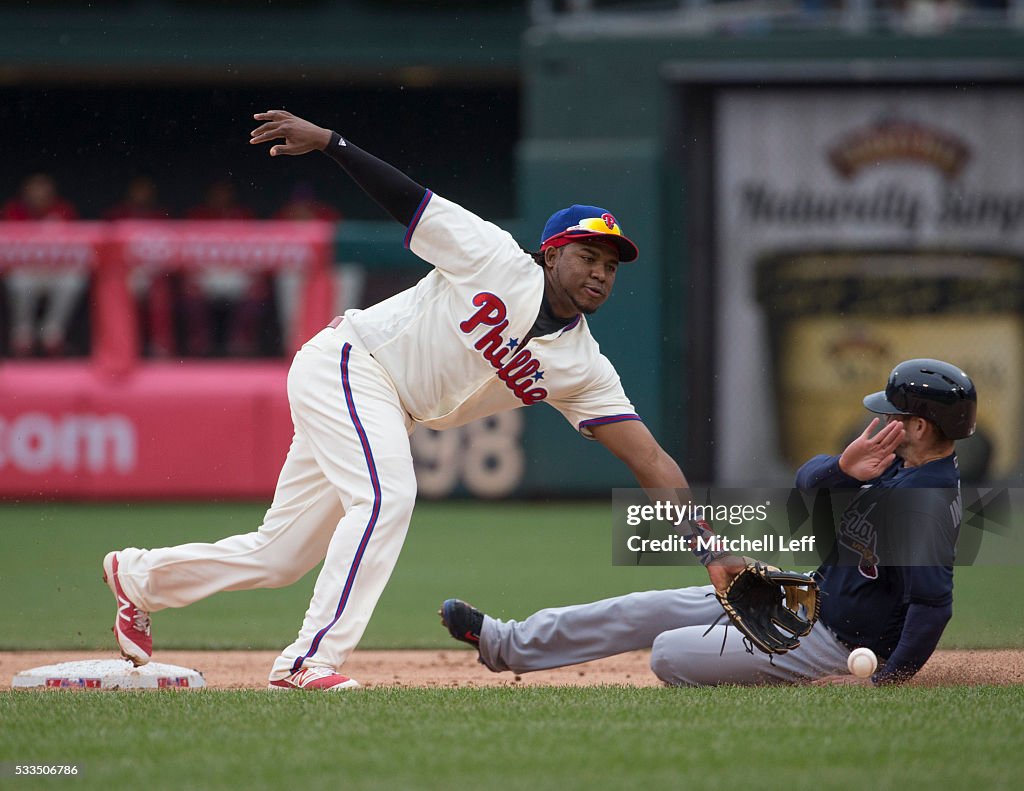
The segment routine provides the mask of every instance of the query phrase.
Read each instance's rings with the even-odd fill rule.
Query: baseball
[[[874,653],[868,648],[861,647],[853,650],[850,654],[847,661],[848,668],[851,674],[857,677],[864,678],[869,676],[874,673],[877,667],[877,659]]]

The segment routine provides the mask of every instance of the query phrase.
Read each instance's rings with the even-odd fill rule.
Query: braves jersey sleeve
[[[623,390],[620,379],[611,362],[603,355],[598,354],[596,363],[593,367],[593,378],[575,393],[548,400],[566,419],[576,429],[587,439],[594,439],[592,431],[593,426],[629,420],[641,420]]]
[[[795,480],[795,486],[799,489],[828,488],[855,488],[861,486],[862,482],[843,473],[839,466],[839,456],[818,455],[803,464],[798,471]]]
[[[530,255],[525,252],[509,233],[460,206],[428,190],[409,226],[405,239],[406,247],[450,278],[463,279],[476,278],[485,273],[491,265],[510,268],[504,275],[516,276],[515,269],[520,267],[533,270],[538,268]]]
[[[904,529],[905,537],[900,553],[907,564],[910,583],[909,602],[935,606],[944,606],[952,603],[953,581],[953,564],[955,560],[955,550],[960,527],[947,519],[943,520],[927,513],[909,513],[902,515],[901,525]]]
[[[942,606],[931,606],[912,603],[908,608],[905,620],[898,644],[882,669],[875,673],[871,680],[877,685],[898,684],[910,679],[925,665],[937,646],[946,625],[952,616],[952,602]]]

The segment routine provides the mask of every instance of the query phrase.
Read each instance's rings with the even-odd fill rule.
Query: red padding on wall
[[[117,381],[99,374],[92,365],[69,363],[14,363],[0,368],[0,497],[39,498],[205,498],[209,497],[268,498],[272,493],[292,435],[286,391],[286,363],[152,363]]]

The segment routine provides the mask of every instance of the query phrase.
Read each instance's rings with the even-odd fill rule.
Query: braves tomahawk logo
[[[873,580],[878,578],[878,570],[879,558],[876,553],[877,543],[877,533],[870,516],[877,503],[871,503],[862,512],[851,504],[844,513],[840,523],[838,538],[840,544],[860,556],[858,571],[865,578]]]
[[[518,339],[506,340],[502,334],[509,324],[506,305],[500,298],[490,292],[480,292],[473,297],[472,304],[479,309],[459,325],[461,332],[468,334],[482,326],[491,328],[475,342],[474,346],[496,370],[498,376],[524,405],[531,405],[544,399],[548,393],[546,389],[535,385],[543,376],[539,363],[528,349],[516,350],[519,344]]]

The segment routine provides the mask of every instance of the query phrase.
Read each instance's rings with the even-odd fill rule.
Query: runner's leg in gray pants
[[[709,626],[724,613],[709,585],[670,590],[633,593],[588,604],[542,610],[521,621],[502,621],[485,616],[479,647],[482,662],[494,671],[510,670],[519,673],[571,665],[642,648],[652,648],[651,665],[653,672],[667,684],[693,686],[724,684],[791,683],[847,672],[846,661],[849,651],[820,622],[801,642],[800,648],[772,659],[758,651],[749,654],[739,633],[733,628],[725,629],[725,618],[705,636]]]

